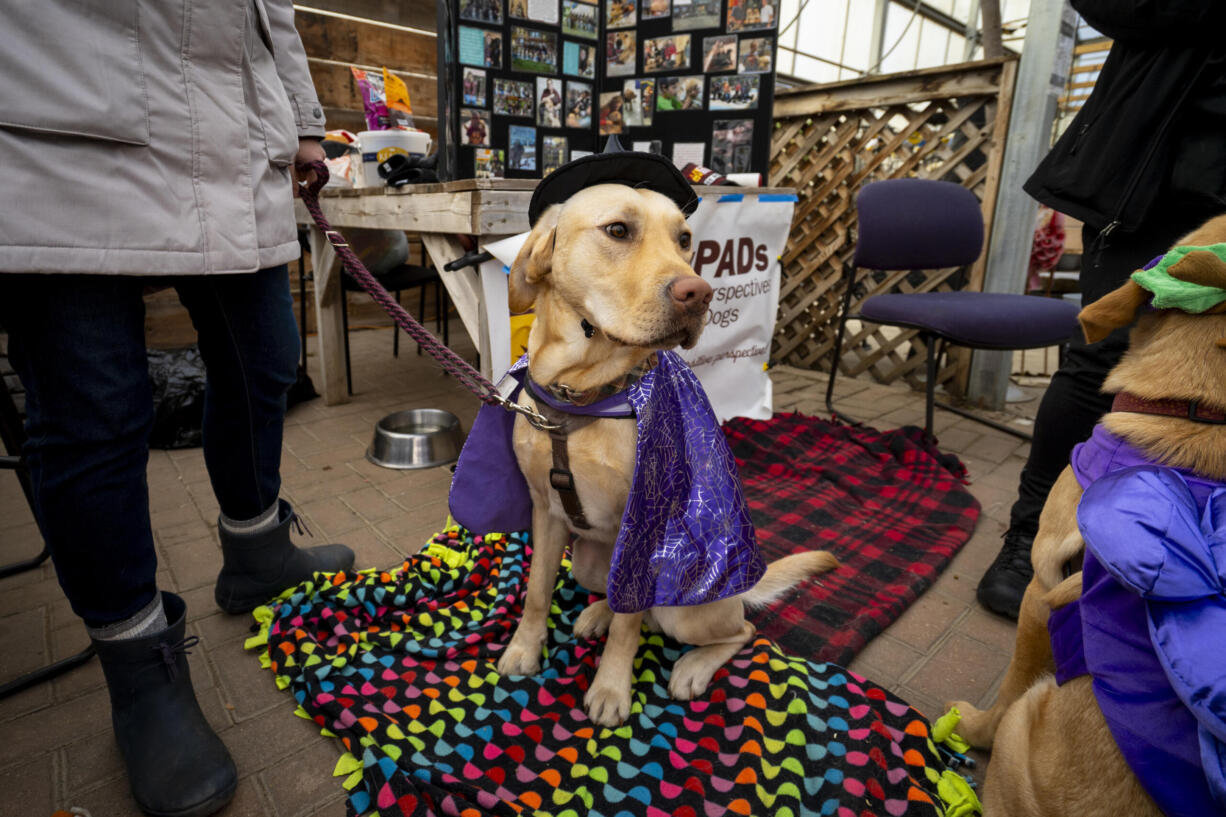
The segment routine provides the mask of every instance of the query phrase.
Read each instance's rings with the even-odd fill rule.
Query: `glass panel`
[[[915,69],[919,39],[920,20],[917,15],[914,21],[911,8],[896,2],[891,2],[887,11],[881,73],[893,73]]]
[[[1022,21],[1023,23],[1028,16],[1030,3],[1029,0],[1000,0],[1001,4],[1001,20],[1006,23]]]
[[[946,64],[953,64],[965,61],[966,38],[959,34],[955,34],[951,33],[949,39],[946,55]]]
[[[798,42],[799,50],[836,62],[840,62],[843,48],[846,7],[844,0],[810,0],[798,24],[802,29]],[[837,78],[837,68],[835,72],[830,82]]]
[[[873,14],[876,3],[865,0],[849,0],[847,14],[846,38],[843,44],[843,57],[841,61],[846,65],[863,71],[867,70],[871,45]],[[846,79],[854,78],[854,75],[847,75]]]
[[[918,57],[916,67],[921,68],[935,67],[945,64],[946,51],[949,35],[948,29],[937,23],[926,19],[921,21]]]
[[[833,82],[839,80],[839,68],[802,55],[797,55],[795,74],[809,81],[817,83]]]

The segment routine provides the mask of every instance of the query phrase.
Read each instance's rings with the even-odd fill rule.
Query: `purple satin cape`
[[[711,602],[745,592],[759,581],[765,570],[732,455],[700,383],[684,361],[673,352],[658,352],[658,364],[621,395],[584,407],[565,407],[577,413],[616,416],[628,401],[638,429],[634,475],[616,543],[606,593],[614,612],[640,612],[656,606],[687,606]],[[482,407],[459,459],[451,488],[450,505],[453,518],[469,530],[487,532],[531,529],[531,499],[510,442],[514,415],[497,406]],[[523,358],[507,374],[522,381],[528,370]]]
[[[1094,694],[1116,742],[1131,769],[1165,814],[1177,817],[1226,813],[1226,634],[1226,600],[1222,597],[1226,570],[1226,486],[1178,469],[1159,466],[1099,425],[1090,440],[1075,449],[1072,460],[1075,473],[1085,492],[1078,509],[1079,527],[1086,543],[1081,599],[1052,613],[1049,623],[1059,684],[1086,673],[1092,675]]]

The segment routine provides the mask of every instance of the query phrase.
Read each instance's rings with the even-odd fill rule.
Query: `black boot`
[[[1000,551],[979,582],[976,593],[977,600],[984,607],[998,614],[1014,620],[1018,618],[1021,602],[1026,588],[1033,576],[1031,551],[1035,535],[1014,531],[1007,531]]]
[[[336,544],[319,546],[307,549],[297,548],[290,540],[290,527],[293,522],[301,525],[288,502],[279,499],[279,521],[275,528],[257,534],[234,534],[219,523],[219,535],[223,553],[223,566],[216,583],[215,600],[222,610],[231,614],[246,613],[267,602],[284,590],[308,579],[316,572],[334,572],[351,569],[355,555],[347,546]]]
[[[126,767],[133,796],[142,810],[153,817],[204,817],[222,808],[234,795],[237,783],[236,768],[225,746],[209,725],[196,700],[185,655],[198,639],[185,637],[185,606],[182,598],[170,593],[161,594],[168,625],[164,631],[126,640],[94,640],[110,694],[113,728]]]

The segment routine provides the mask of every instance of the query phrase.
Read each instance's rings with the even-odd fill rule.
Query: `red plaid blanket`
[[[723,426],[737,463],[760,544],[768,560],[809,548],[833,551],[843,565],[817,582],[807,582],[771,608],[753,616],[760,631],[792,653],[845,665],[866,643],[892,623],[934,580],[974,531],[980,504],[963,486],[964,468],[958,460],[923,442],[922,430],[912,426],[884,432],[870,428],[848,426],[797,414],[781,414],[766,422],[736,417]]]

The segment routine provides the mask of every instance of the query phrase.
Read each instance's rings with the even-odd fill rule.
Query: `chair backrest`
[[[960,266],[972,263],[979,257],[983,243],[983,220],[979,201],[969,190],[955,183],[922,179],[902,178],[870,183],[864,186],[857,197],[858,230],[854,266],[880,270],[935,269]]]

